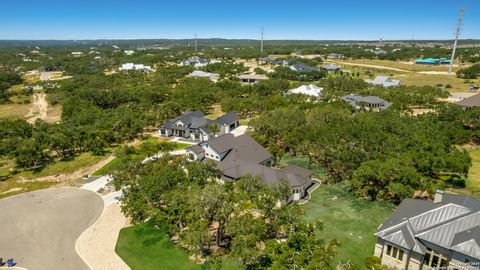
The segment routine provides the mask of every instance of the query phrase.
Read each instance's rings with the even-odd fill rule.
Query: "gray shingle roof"
[[[239,121],[239,119],[238,115],[234,112],[228,112],[228,113],[221,116],[216,119],[216,122],[220,124],[230,125],[231,124],[235,123],[235,122]]]
[[[317,71],[319,70],[319,68],[305,65],[303,64],[295,64],[291,66],[291,69],[293,69],[299,72]]]
[[[387,220],[379,228],[376,235],[385,240],[421,254],[425,254],[425,246],[420,242],[428,242],[447,249],[453,250],[480,260],[480,202],[470,197],[459,195],[444,194],[441,202],[435,204],[430,201],[407,199],[402,202]]]
[[[215,150],[219,154],[232,149],[234,146],[234,140],[235,138],[233,134],[228,133],[211,139],[203,143],[203,144],[207,144]]]
[[[456,103],[457,105],[468,108],[476,107],[480,107],[480,94],[478,94],[464,99]]]
[[[204,149],[198,145],[193,145],[189,147],[188,146],[187,150],[192,150],[194,153],[199,154],[204,152]]]

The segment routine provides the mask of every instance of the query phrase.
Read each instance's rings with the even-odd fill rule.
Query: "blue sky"
[[[265,39],[288,39],[341,40],[356,39],[373,40],[381,38],[386,39],[411,39],[413,34],[415,39],[449,39],[453,37],[458,9],[462,3],[467,7],[462,38],[480,38],[480,0],[365,0],[301,0],[287,1],[281,0],[203,1],[179,0],[169,1],[137,0],[133,1],[117,0],[67,0],[63,1],[55,0],[42,1],[34,0],[2,0],[0,12],[0,39],[99,39],[122,38],[192,38],[196,32],[200,38],[259,38],[260,27],[265,26]]]

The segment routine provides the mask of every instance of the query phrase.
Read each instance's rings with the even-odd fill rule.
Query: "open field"
[[[323,185],[313,192],[311,200],[306,204],[302,206],[304,211],[303,218],[307,221],[312,223],[321,220],[324,222],[324,230],[318,233],[319,237],[325,240],[335,239],[340,243],[336,251],[335,262],[341,261],[344,263],[348,261],[354,264],[359,269],[365,269],[364,262],[365,258],[373,255],[374,248],[376,240],[374,234],[379,225],[383,222],[394,209],[393,205],[382,202],[373,202],[358,198],[353,194],[348,191],[346,186],[341,184]]]
[[[453,88],[448,89],[452,92],[472,92],[468,88],[471,84],[464,84],[465,80],[455,77],[457,76],[447,75],[423,74],[406,74],[396,75],[391,78],[401,80],[402,84],[407,85],[423,86],[427,85],[430,86],[434,86],[440,83],[444,85],[449,85]],[[479,84],[480,80],[470,80],[475,84]]]
[[[2,104],[0,104],[0,119],[26,119],[26,115],[28,114],[31,107],[30,103],[32,99],[31,97],[13,97],[9,99],[13,102],[12,103]],[[24,102],[27,101],[29,102]]]
[[[201,265],[193,263],[189,260],[188,255],[186,251],[178,247],[169,240],[165,224],[156,229],[151,222],[143,224],[122,229],[120,232],[116,248],[117,253],[133,270],[138,269],[146,270],[179,269],[217,269],[214,267],[210,267],[206,265]],[[221,269],[226,270],[243,269],[240,265],[234,262],[226,262],[222,264]]]
[[[347,60],[342,60],[336,61],[338,60],[332,61],[339,64],[348,65],[356,65],[354,64],[365,65],[383,67],[394,69],[398,69],[398,71],[402,70],[405,72],[412,72],[431,71],[444,72],[448,71],[448,65],[433,66],[425,65],[417,65],[412,62],[405,62],[384,60],[374,59],[351,59]],[[453,72],[459,69],[459,67],[454,65]]]

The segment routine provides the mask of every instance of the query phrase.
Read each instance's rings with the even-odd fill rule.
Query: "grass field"
[[[399,75],[396,75],[391,78],[397,79],[402,81],[402,84],[407,85],[411,85],[422,86],[426,85],[430,86],[434,86],[441,82],[444,85],[449,85],[453,87],[449,90],[452,92],[471,92],[468,88],[471,84],[465,84],[463,79],[458,78],[455,76],[444,75],[424,74],[403,74]],[[475,79],[472,84],[478,84],[480,81]]]
[[[27,98],[12,98],[13,103],[4,104],[0,104],[0,119],[26,119],[25,115],[26,116],[30,110],[31,104],[27,103],[18,104],[17,102],[27,99],[30,100],[32,99],[29,97]]]
[[[337,254],[334,259],[335,265],[338,261],[347,262],[349,259],[359,269],[364,269],[364,259],[368,256],[372,256],[375,244],[375,239],[374,234],[377,228],[388,216],[393,211],[394,206],[390,204],[382,202],[373,202],[359,198],[350,192],[344,184],[323,184],[313,192],[311,200],[301,207],[304,211],[303,215],[303,219],[313,223],[321,219],[324,223],[324,230],[319,232],[319,238],[326,240],[335,239],[341,243],[337,250]],[[282,158],[281,166],[285,166],[291,164],[308,167],[308,159],[304,157],[292,157],[289,153]],[[310,169],[314,170],[314,177],[320,179],[324,179],[324,168],[318,165],[312,165]]]
[[[351,59],[343,61],[334,61],[336,62],[348,65],[348,63],[367,65],[380,66],[414,72],[423,71],[448,71],[448,65],[433,66],[425,65],[415,65],[412,63],[397,61],[384,60],[376,59]],[[453,69],[454,72],[460,68],[454,66]]]
[[[186,251],[178,247],[169,240],[165,226],[161,226],[158,230],[150,223],[146,223],[141,225],[125,228],[120,231],[118,241],[116,247],[116,252],[133,270],[138,269],[144,270],[181,269],[191,270],[202,269],[216,269],[205,265],[201,265],[191,262]],[[222,265],[221,269],[227,270],[242,269],[240,265],[234,262],[227,261]]]
[[[323,185],[313,192],[311,200],[306,204],[302,206],[304,213],[303,217],[307,221],[312,223],[321,219],[324,223],[324,230],[319,232],[319,237],[325,240],[336,239],[340,244],[337,249],[337,253],[334,259],[336,264],[339,261],[345,262],[349,261],[355,265],[358,269],[365,269],[364,262],[365,258],[373,255],[374,248],[376,240],[374,234],[379,225],[384,222],[394,209],[393,205],[381,202],[373,202],[358,198],[354,194],[350,193],[344,185],[340,184],[333,185]]]

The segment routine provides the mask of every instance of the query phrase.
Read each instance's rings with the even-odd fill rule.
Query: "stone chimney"
[[[439,189],[437,189],[435,195],[434,199],[434,203],[441,203],[443,200],[443,195],[444,191]]]

